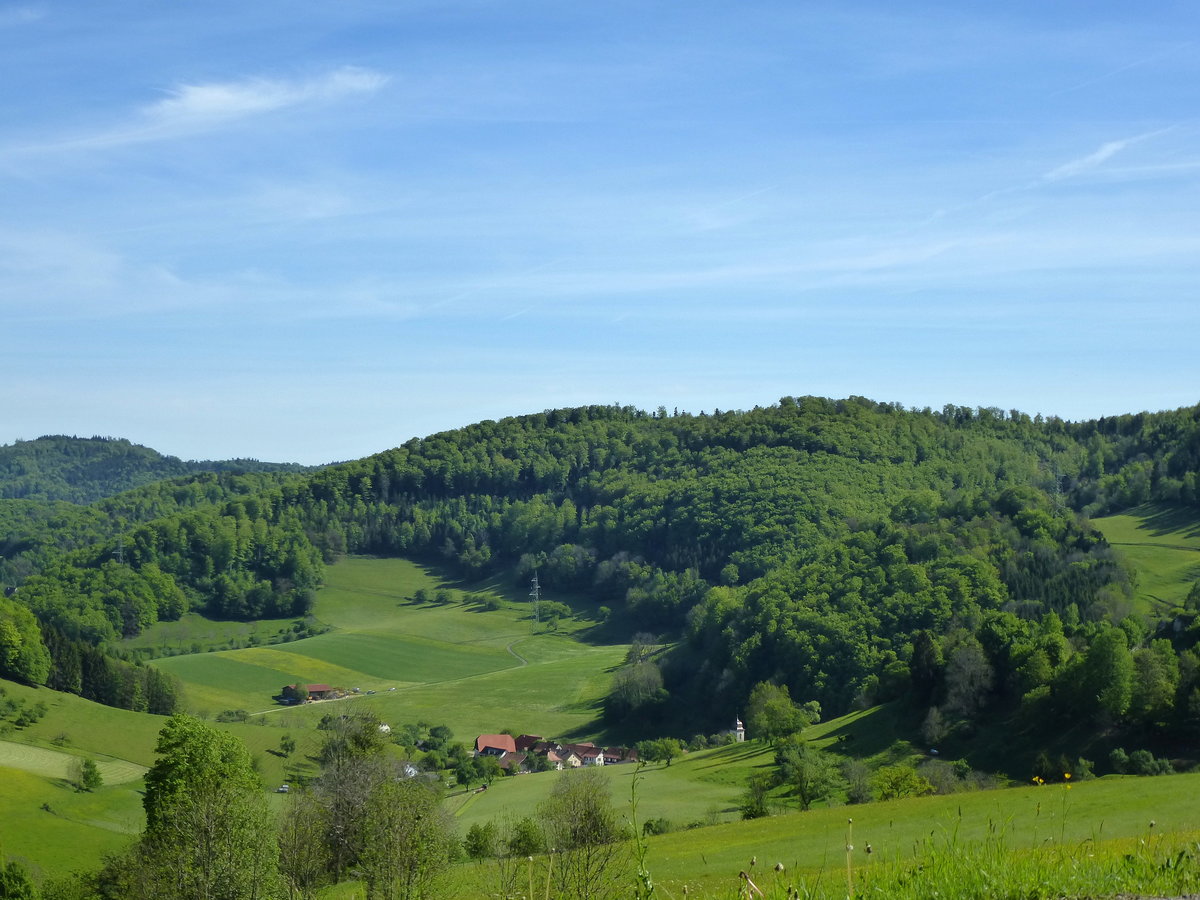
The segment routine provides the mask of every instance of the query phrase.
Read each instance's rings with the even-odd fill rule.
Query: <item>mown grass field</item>
[[[1139,611],[1152,614],[1161,614],[1182,603],[1191,588],[1200,578],[1200,516],[1192,510],[1164,505],[1149,504],[1134,509],[1125,514],[1094,519],[1093,524],[1114,547],[1120,556],[1137,571],[1136,600]]]

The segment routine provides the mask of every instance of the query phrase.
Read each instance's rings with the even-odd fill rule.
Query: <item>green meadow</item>
[[[524,590],[495,582],[466,585],[440,577],[436,571],[403,559],[348,558],[330,567],[312,615],[317,626],[328,631],[313,637],[268,645],[263,641],[292,627],[288,621],[255,624],[210,622],[192,614],[177,623],[163,623],[128,646],[182,650],[251,643],[257,646],[187,652],[154,661],[181,679],[188,709],[212,720],[223,710],[251,711],[249,722],[214,723],[246,742],[269,788],[317,772],[311,758],[321,744],[316,725],[324,714],[346,708],[369,709],[391,724],[422,721],[449,725],[461,741],[506,727],[582,740],[599,736],[599,703],[627,647],[584,644],[577,632],[593,626],[583,605],[579,617],[562,621],[555,630],[533,624]],[[162,718],[106,707],[73,696],[3,681],[8,697],[31,705],[43,700],[48,711],[37,723],[10,732],[0,743],[0,843],[8,853],[51,875],[91,864],[141,829],[140,779],[152,761]],[[286,708],[272,700],[284,684],[298,681],[361,689],[345,699]],[[77,794],[66,780],[72,761],[81,755],[96,758],[106,785],[96,794]],[[448,603],[416,603],[411,599],[419,588],[449,591]],[[285,733],[296,739],[297,751],[286,758],[278,748]]]
[[[1001,845],[1007,853],[1023,853],[1034,849],[1063,848],[1075,853],[1108,841],[1139,840],[1200,829],[1200,807],[1196,803],[1200,774],[1135,779],[1114,777],[1071,784],[1058,784],[907,799],[853,806],[828,807],[706,827],[686,828],[648,839],[648,867],[664,897],[696,897],[739,897],[739,871],[749,871],[771,896],[784,897],[783,884],[802,879],[830,882],[829,896],[845,895],[846,845],[852,844],[851,866],[860,872],[875,866],[906,862],[940,852],[971,853],[986,845]],[[464,863],[455,871],[453,896],[463,898],[494,892],[495,864]],[[664,784],[648,769],[638,787],[638,822],[656,815],[656,795]],[[628,821],[629,793],[634,771],[613,778],[614,797]],[[774,866],[781,863],[785,874],[777,884]],[[513,780],[554,779],[555,775],[537,775]],[[541,859],[534,864],[544,871]]]
[[[105,786],[93,793],[78,793],[61,777],[0,765],[0,843],[6,855],[26,862],[36,874],[54,875],[97,864],[103,855],[123,848],[142,828],[144,819],[141,804],[140,781]]]
[[[294,729],[312,728],[320,717],[343,704],[369,709],[391,724],[420,721],[448,724],[460,739],[472,740],[476,733],[510,728],[580,738],[597,735],[599,702],[625,652],[625,645],[588,645],[575,638],[578,631],[592,624],[584,617],[565,620],[553,631],[530,620],[530,605],[519,589],[495,582],[467,585],[443,579],[433,570],[402,559],[349,558],[329,567],[312,616],[328,632],[288,643],[163,658],[154,663],[181,678],[190,710],[214,715],[223,710],[243,709]],[[296,682],[328,684],[359,692],[348,698],[291,708],[273,702],[283,685]],[[449,603],[415,603],[411,598],[420,589],[449,592]],[[483,606],[490,599],[500,608],[487,610]]]
[[[1141,613],[1162,614],[1181,604],[1194,584],[1200,580],[1200,516],[1193,510],[1165,505],[1147,504],[1120,515],[1094,519],[1092,523],[1101,532],[1118,553],[1137,573],[1135,600]]]
[[[294,619],[268,619],[249,622],[219,621],[206,618],[198,613],[189,612],[176,621],[157,622],[134,637],[125,639],[121,645],[127,649],[149,650],[156,655],[210,651],[257,643],[266,643],[292,631]]]

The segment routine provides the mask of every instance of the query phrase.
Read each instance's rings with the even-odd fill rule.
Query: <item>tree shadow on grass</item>
[[[1188,538],[1200,538],[1200,511],[1190,507],[1161,504],[1146,504],[1127,511],[1127,515],[1141,519],[1141,527],[1158,537],[1179,533]]]

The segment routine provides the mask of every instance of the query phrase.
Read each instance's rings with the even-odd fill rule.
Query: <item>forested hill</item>
[[[60,639],[95,644],[194,606],[216,616],[247,617],[303,613],[325,562],[344,552],[399,554],[440,561],[474,576],[494,572],[524,580],[535,567],[549,595],[575,596],[613,626],[680,638],[665,665],[638,664],[608,706],[613,718],[645,717],[665,703],[713,711],[737,708],[757,682],[772,680],[832,711],[910,691],[964,716],[991,702],[1082,680],[1069,647],[1083,648],[1130,612],[1131,578],[1080,512],[1093,514],[1155,499],[1196,505],[1200,408],[1074,423],[988,409],[911,410],[858,398],[838,401],[805,397],[746,412],[675,416],[621,407],[584,407],[488,422],[429,437],[371,457],[250,489],[247,478],[209,481],[203,499],[175,508],[114,500],[127,517],[119,532],[48,562],[14,596]],[[1129,624],[1122,633],[1126,654],[1148,636]]]
[[[250,459],[218,461],[184,461],[123,439],[95,437],[87,438],[54,435],[0,446],[0,499],[20,499],[69,502],[85,504],[154,482],[201,472],[255,472],[302,471],[301,465],[281,463],[264,463]]]

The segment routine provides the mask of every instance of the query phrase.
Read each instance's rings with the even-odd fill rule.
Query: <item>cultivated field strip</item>
[[[0,767],[16,769],[51,778],[70,778],[72,766],[82,757],[73,754],[27,744],[0,741]],[[138,780],[147,772],[146,768],[126,760],[112,759],[95,759],[96,763],[105,784],[122,784]]]

